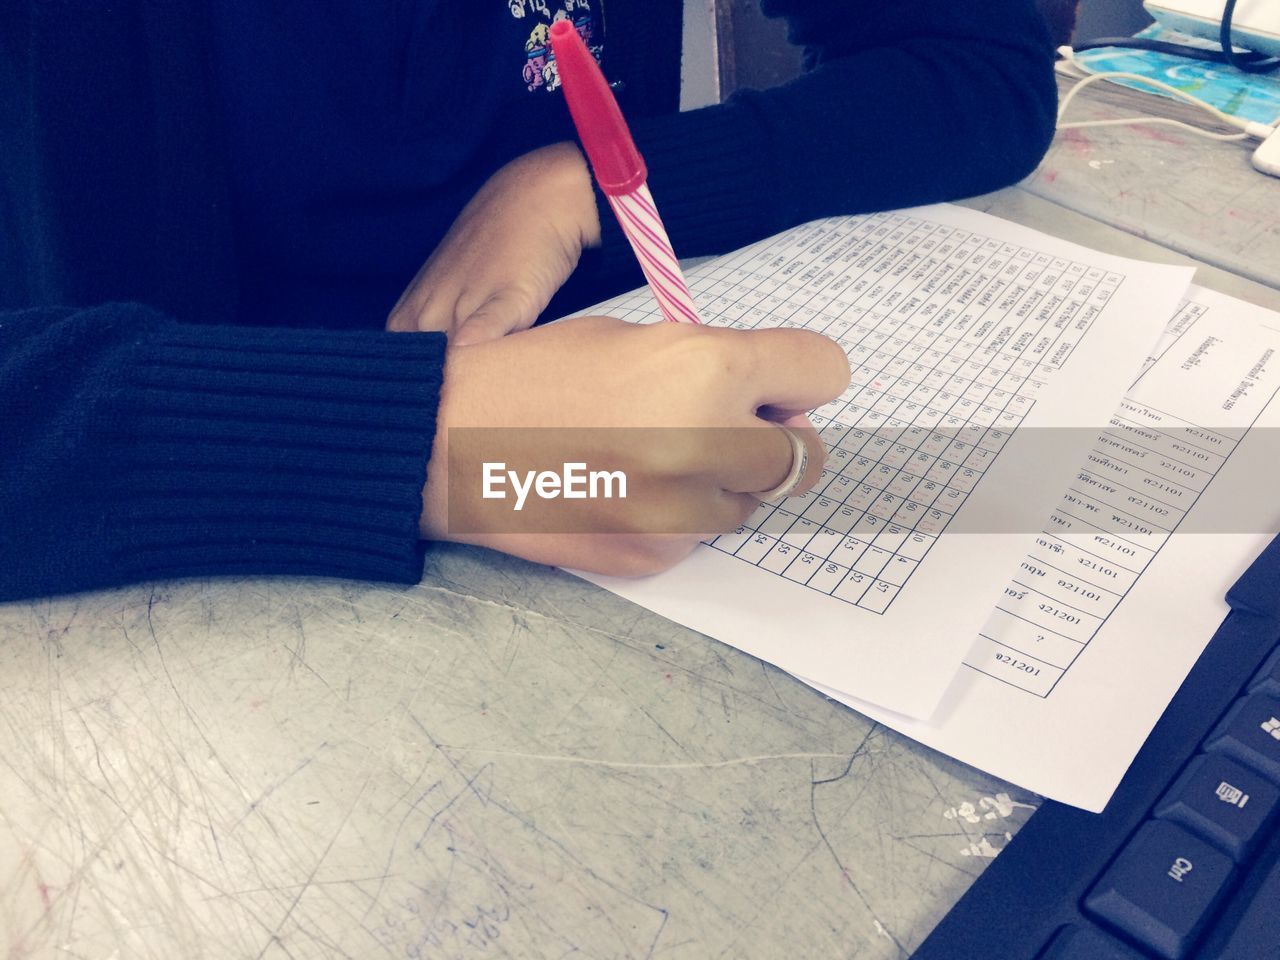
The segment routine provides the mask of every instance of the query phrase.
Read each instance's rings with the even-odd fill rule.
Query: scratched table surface
[[[430,552],[422,584],[412,587],[295,579],[178,581],[0,607],[0,947],[8,958],[532,958],[899,958],[907,956],[1032,813],[1038,798],[904,739],[747,656],[560,572],[472,549],[443,547]],[[1122,170],[1100,170],[1062,141],[1029,184],[971,201],[971,205],[1110,252],[1185,263],[1184,255],[1067,208],[1063,184],[1090,174],[1117,178]],[[1201,282],[1269,306],[1280,307],[1280,291],[1248,281],[1244,239],[1198,273]],[[1191,202],[1153,206],[1145,234],[1194,233],[1202,213]],[[1135,157],[1150,147],[1144,138],[1107,130],[1094,159]],[[1249,212],[1278,222],[1280,185],[1268,181]],[[1158,192],[1160,172],[1134,166],[1131,189]],[[1259,191],[1226,161],[1220,179],[1241,175],[1233,190]],[[1047,169],[1059,175],[1052,201],[1039,196]]]
[[[1257,173],[1249,161],[1258,141],[1215,142],[1164,124],[1062,130],[1038,171],[1023,184],[1024,189],[1117,228],[1275,288],[1280,286],[1280,219],[1277,215],[1280,180]],[[1085,121],[1149,115],[1168,117],[1221,133],[1239,133],[1195,106],[1111,84],[1094,83],[1077,97],[1064,121]],[[1075,81],[1059,77],[1060,91],[1065,92]]]

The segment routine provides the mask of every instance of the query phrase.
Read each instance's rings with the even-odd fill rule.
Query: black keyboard
[[[1227,595],[1231,610],[1162,717],[1104,812],[1096,815],[1047,801],[913,955],[914,960],[1183,960],[1280,960],[1280,669],[1280,538],[1275,539]]]

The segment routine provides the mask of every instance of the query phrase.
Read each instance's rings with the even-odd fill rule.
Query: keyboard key
[[[1263,693],[1273,697],[1280,697],[1280,647],[1276,650],[1260,669],[1251,682],[1249,692],[1254,693]]]
[[[1236,702],[1206,741],[1206,752],[1224,754],[1257,771],[1276,784],[1280,784],[1280,698],[1255,693]]]
[[[1262,829],[1270,820],[1280,803],[1280,789],[1269,783],[1258,774],[1221,755],[1202,755],[1195,758],[1156,807],[1154,816],[1180,824],[1226,853],[1239,864],[1250,856]]]
[[[1252,877],[1249,883],[1250,889],[1241,893],[1250,898],[1240,919],[1220,946],[1218,942],[1221,938],[1216,931],[1199,960],[1273,960],[1280,955],[1280,862],[1274,862],[1259,887],[1252,887]]]
[[[1232,861],[1175,824],[1165,821],[1148,821],[1136,833],[1085,899],[1085,911],[1167,960],[1180,960],[1188,955],[1231,878]]]
[[[1071,926],[1061,930],[1044,953],[1040,954],[1038,960],[1143,960],[1141,955],[1096,928],[1090,927]]]

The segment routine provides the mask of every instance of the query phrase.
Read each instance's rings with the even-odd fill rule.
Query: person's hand
[[[746,331],[669,324],[637,325],[605,317],[585,317],[545,326],[493,341],[449,347],[436,436],[424,492],[422,536],[486,546],[538,562],[615,575],[644,575],[668,568],[693,550],[700,539],[737,528],[759,505],[758,492],[772,490],[789,475],[794,449],[780,422],[804,437],[808,464],[797,493],[809,490],[821,475],[826,450],[804,413],[838,396],[850,384],[848,362],[838,344],[816,333],[785,329]],[[520,477],[577,463],[592,471],[625,473],[628,496],[591,499],[543,498],[531,491],[519,511],[506,470]],[[499,478],[503,498],[484,497],[486,466]]]
[[[445,331],[457,346],[494,339],[530,327],[578,263],[582,250],[600,243],[600,224],[587,163],[574,143],[559,143],[524,154],[495,173],[469,202],[388,315],[387,329],[395,331]]]

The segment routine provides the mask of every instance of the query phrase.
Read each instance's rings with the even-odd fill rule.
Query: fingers
[[[807,450],[807,463],[799,481],[791,496],[799,496],[811,490],[821,478],[827,455],[827,450],[818,432],[805,414],[795,414],[780,422],[780,426],[800,436]],[[782,477],[775,484],[782,482]]]
[[[532,326],[539,312],[528,295],[515,289],[504,289],[490,296],[473,310],[467,307],[465,294],[453,295],[437,288],[431,295],[402,298],[388,316],[386,328],[393,332],[444,332],[449,334],[451,343],[460,346],[490,341]]]
[[[437,285],[431,282],[431,261],[427,262],[389,313],[385,329],[394,332],[453,332],[454,318],[453,301],[444,296],[440,296]]]
[[[446,326],[434,324],[430,319],[424,320],[423,314],[414,303],[410,302],[404,295],[388,315],[386,329],[391,332],[411,332],[438,331],[449,332]]]
[[[563,142],[519,156],[492,175],[467,203],[387,319],[389,330],[441,330],[460,337],[464,345],[493,339],[530,326],[575,268],[584,244],[598,242],[599,224],[589,171],[576,145]]]
[[[756,495],[776,489],[790,476],[796,461],[796,448],[787,431],[797,436],[803,443],[806,453],[803,473],[790,495],[799,495],[811,489],[820,479],[826,456],[826,449],[817,432],[803,414],[790,416],[785,422],[733,430],[707,431],[710,461],[716,464],[716,478],[721,488],[731,493]]]
[[[435,316],[441,311],[432,311],[429,291],[434,287],[428,280],[434,259],[430,257],[419,269],[410,283],[402,293],[388,315],[386,329],[392,332],[448,332],[445,318]]]
[[[734,431],[708,442],[718,445],[710,458],[717,466],[722,489],[740,493],[760,493],[775,490],[790,476],[796,457],[796,449],[783,427],[802,441],[806,452],[804,469],[798,483],[788,495],[801,495],[814,487],[820,479],[826,458],[825,446],[804,412],[822,405],[839,396],[849,385],[851,374],[847,358],[838,344],[821,334],[791,329],[773,329],[733,333],[732,347],[747,353],[739,377],[750,410],[761,420],[769,422],[773,428],[759,431]]]
[[[507,334],[530,327],[536,319],[537,313],[530,305],[529,298],[510,290],[504,290],[491,296],[478,308],[465,317],[455,328],[451,341],[454,345],[462,346],[499,339]]]
[[[828,337],[809,331],[779,328],[747,331],[739,339],[751,358],[750,362],[756,374],[746,382],[755,406],[769,408],[769,419],[779,419],[787,415],[814,409],[837,397],[850,385],[851,372],[847,358],[840,346]]]

